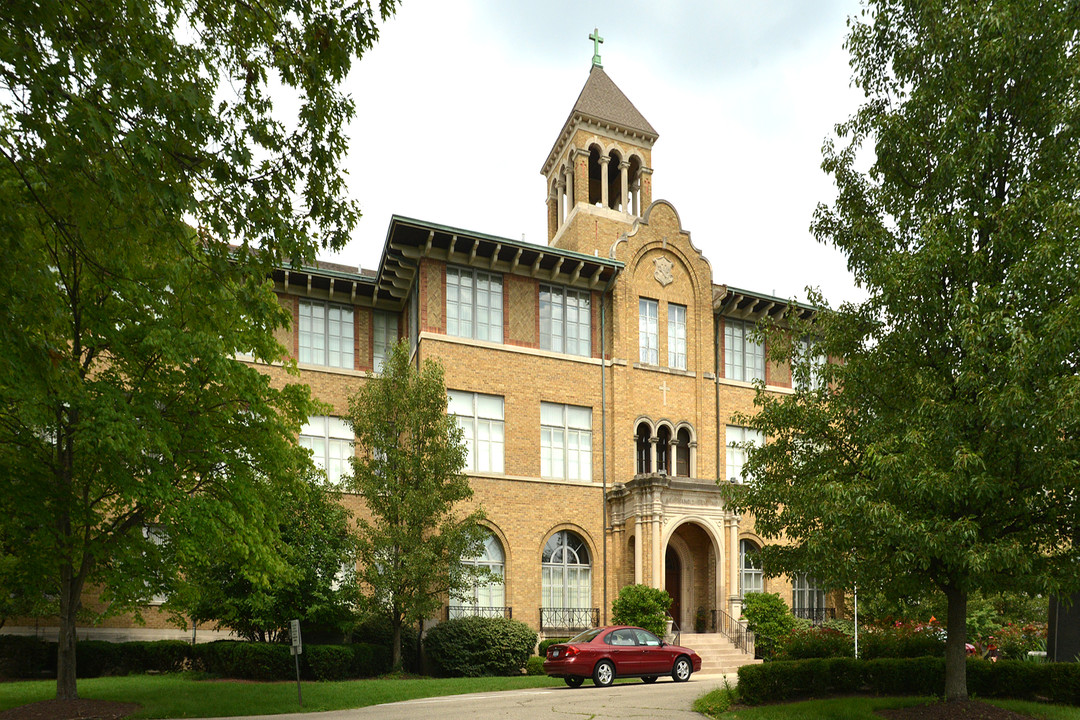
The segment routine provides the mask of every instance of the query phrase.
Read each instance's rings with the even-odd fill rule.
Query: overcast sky
[[[712,263],[714,282],[784,297],[804,298],[807,284],[821,288],[831,303],[861,298],[838,252],[817,243],[807,230],[815,205],[833,199],[834,186],[820,168],[822,142],[859,104],[843,46],[847,16],[859,12],[858,0],[731,0],[586,2],[579,0],[510,3],[504,0],[403,0],[396,16],[383,25],[379,44],[357,64],[346,86],[358,104],[347,162],[349,191],[364,212],[349,246],[332,260],[376,268],[392,213],[539,244],[546,243],[546,190],[541,167],[588,76],[593,52],[589,34],[599,27],[603,68],[660,134],[653,150],[653,198],[672,201],[694,243]]]

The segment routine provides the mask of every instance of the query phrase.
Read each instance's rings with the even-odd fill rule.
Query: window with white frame
[[[750,382],[759,379],[765,379],[765,364],[764,345],[753,340],[750,336],[754,329],[753,324],[725,317],[724,321],[725,331],[725,378]]]
[[[167,535],[164,527],[157,525],[143,525],[142,530],[143,538],[154,546],[156,551],[160,552],[160,548],[166,543]],[[149,605],[163,605],[168,599],[169,595],[165,592],[157,592],[152,595],[149,601]],[[153,574],[158,575],[155,571]]]
[[[591,408],[541,402],[541,477],[586,481],[591,481],[592,460],[591,443]]]
[[[687,363],[686,306],[668,303],[668,350],[669,354],[668,367],[686,370]]]
[[[803,617],[807,617],[806,611],[816,611],[825,609],[825,592],[823,588],[818,587],[818,581],[807,573],[795,573],[793,579],[793,598],[792,605],[793,611]]]
[[[746,480],[743,469],[747,458],[747,445],[759,446],[763,444],[763,437],[761,432],[756,430],[739,426],[728,426],[726,430],[727,452],[727,479],[740,484]]]
[[[823,369],[827,362],[827,356],[818,350],[816,344],[810,338],[804,338],[797,343],[796,348],[797,357],[805,366],[805,373],[796,378],[795,387],[802,390],[815,390],[821,387],[823,380]]]
[[[483,547],[478,556],[461,560],[463,565],[478,567],[490,571],[493,579],[476,581],[466,592],[461,601],[463,607],[451,611],[451,618],[471,614],[478,608],[505,608],[505,555],[502,545],[492,532],[487,532]]]
[[[589,292],[555,286],[541,285],[539,289],[540,335],[540,349],[588,357],[591,353],[591,305]]]
[[[658,324],[658,301],[645,298],[639,298],[639,357],[641,363],[659,365]]]
[[[353,369],[353,309],[349,306],[302,299],[299,303],[299,363]]]
[[[446,297],[447,331],[448,335],[500,343],[503,341],[503,299],[502,276],[466,268],[448,267],[446,277]]]
[[[389,356],[390,352],[398,337],[398,323],[396,315],[382,311],[374,311],[373,318],[373,364],[375,373],[381,373],[383,365]]]
[[[448,412],[455,416],[463,431],[468,453],[466,469],[477,472],[504,473],[504,401],[502,397],[455,390],[448,390],[449,401]]]
[[[303,427],[299,439],[300,446],[311,449],[314,463],[325,472],[330,483],[337,485],[351,471],[349,459],[354,453],[354,435],[352,430],[342,418],[331,416],[312,416]]]
[[[763,575],[761,563],[758,553],[760,549],[754,542],[747,540],[741,540],[739,545],[740,555],[741,581],[741,589],[743,598],[748,593],[763,592]]]
[[[575,608],[582,609],[591,607],[591,567],[588,549],[582,539],[573,532],[563,530],[555,533],[544,546],[542,557],[542,608]]]

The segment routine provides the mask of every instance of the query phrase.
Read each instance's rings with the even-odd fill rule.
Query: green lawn
[[[878,709],[902,707],[932,702],[932,698],[906,697],[850,697],[738,708],[716,713],[716,707],[727,707],[720,698],[723,690],[719,689],[700,698],[695,706],[695,710],[704,711],[721,720],[880,720],[880,716],[873,714]],[[1080,708],[1011,700],[987,700],[994,705],[1045,720],[1080,720]]]
[[[79,697],[141,703],[143,710],[134,717],[153,718],[213,717],[240,715],[257,715],[304,711],[340,710],[426,697],[563,685],[562,679],[537,676],[441,679],[427,678],[405,679],[394,678],[333,682],[302,682],[304,707],[298,707],[296,682],[262,683],[201,680],[182,675],[165,675],[153,676],[133,675],[124,677],[81,679],[78,683]],[[0,683],[0,711],[28,703],[55,697],[55,680]]]

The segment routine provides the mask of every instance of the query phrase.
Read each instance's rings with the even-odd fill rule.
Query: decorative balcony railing
[[[540,631],[578,631],[588,629],[599,625],[599,608],[540,608]]]
[[[508,619],[512,619],[512,607],[478,606],[448,606],[446,614],[447,620],[463,617],[473,616],[493,618],[504,617]]]
[[[819,625],[830,619],[835,619],[836,615],[836,608],[814,607],[811,608],[792,608],[792,614],[796,617],[809,620],[816,625]]]

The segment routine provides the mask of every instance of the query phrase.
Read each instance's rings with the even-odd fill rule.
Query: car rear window
[[[603,628],[594,628],[581,633],[566,642],[572,643],[576,642],[583,643],[592,641],[595,638],[602,632]]]

